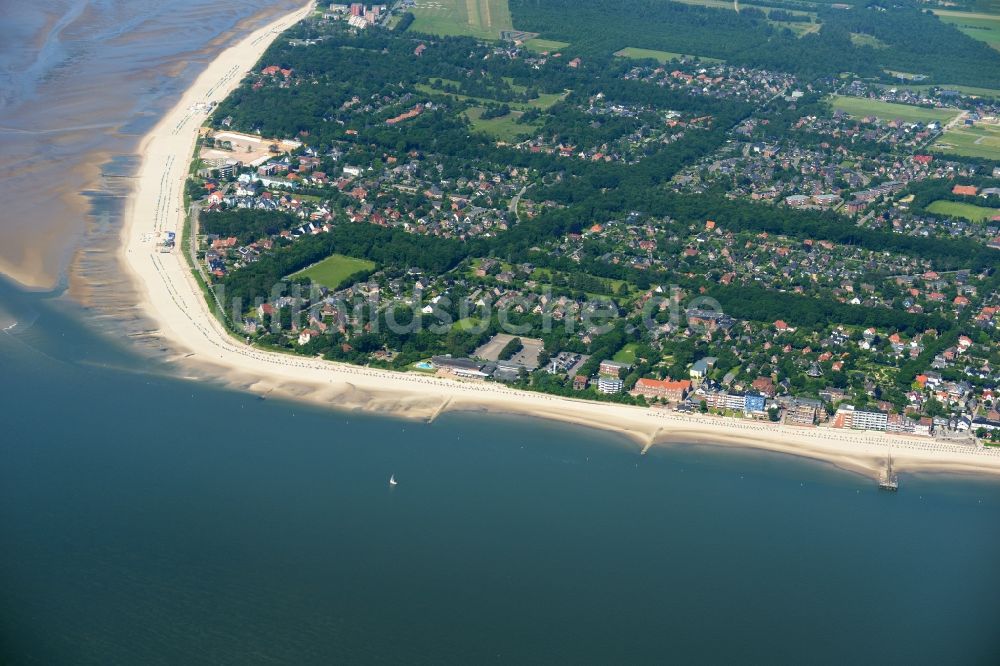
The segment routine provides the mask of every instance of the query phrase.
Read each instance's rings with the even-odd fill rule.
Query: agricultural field
[[[972,157],[978,157],[1000,161],[1000,126],[980,124],[972,126],[956,127],[948,130],[935,142],[934,148],[940,152]]]
[[[875,116],[886,121],[898,119],[903,121],[928,123],[935,121],[946,123],[956,117],[960,111],[953,109],[926,108],[908,105],[891,103],[863,98],[834,95],[830,100],[833,108],[855,117]]]
[[[564,42],[553,40],[538,38],[532,38],[523,43],[524,48],[538,53],[547,52],[557,52],[569,46],[569,42]]]
[[[410,30],[446,36],[465,35],[488,40],[498,40],[501,31],[513,31],[512,21],[507,0],[416,0],[416,5],[410,9],[415,18]]]
[[[327,258],[289,276],[290,278],[308,277],[312,282],[334,290],[349,277],[354,274],[366,270],[372,270],[376,267],[373,262],[366,260],[335,254]]]
[[[699,58],[702,61],[708,63],[720,63],[724,61],[718,59],[694,55],[648,49],[633,47],[627,47],[615,52],[614,56],[636,59],[654,59],[661,63],[665,63],[685,57]]]
[[[939,200],[933,202],[925,208],[927,211],[938,215],[963,218],[975,222],[982,222],[990,219],[996,216],[1000,215],[1000,208],[993,208],[975,205],[962,202],[958,202],[943,200]]]
[[[986,43],[995,49],[1000,50],[1000,14],[975,13],[947,10],[935,10],[934,12],[942,21],[953,24],[962,32],[973,38]]]

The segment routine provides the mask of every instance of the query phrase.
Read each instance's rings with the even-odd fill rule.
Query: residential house
[[[709,374],[714,367],[718,359],[715,357],[704,357],[704,358],[697,360],[690,369],[689,373],[691,378],[695,380],[702,380]]]

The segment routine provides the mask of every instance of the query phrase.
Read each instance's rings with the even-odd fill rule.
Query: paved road
[[[511,200],[508,210],[515,215],[516,221],[520,222],[519,212],[518,209],[520,200],[527,188],[527,184],[521,188],[521,189]]]

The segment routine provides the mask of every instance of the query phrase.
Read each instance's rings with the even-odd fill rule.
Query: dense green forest
[[[761,11],[752,9],[740,12],[657,0],[622,0],[611,7],[597,0],[511,0],[510,5],[516,26],[539,33],[546,38],[570,42],[568,51],[595,56],[606,55],[627,46],[721,58],[732,64],[786,71],[809,78],[836,75],[847,70],[863,76],[886,77],[886,69],[925,75],[932,82],[1000,88],[1000,53],[985,44],[968,36],[913,3],[904,0],[887,6],[859,4],[847,10],[821,6],[817,13],[822,26],[819,32],[796,37],[792,32],[769,24]],[[885,44],[884,48],[853,44],[850,33],[870,35]]]
[[[200,230],[202,234],[213,234],[223,237],[236,237],[240,244],[245,245],[260,239],[275,235],[285,230],[290,230],[303,224],[304,221],[289,213],[282,212],[245,209],[232,210],[200,214],[199,220]]]

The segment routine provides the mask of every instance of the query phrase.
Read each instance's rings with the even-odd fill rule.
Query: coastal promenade
[[[643,450],[658,443],[701,443],[758,448],[827,461],[847,469],[874,476],[883,465],[890,444],[897,469],[1000,473],[1000,451],[877,434],[814,428],[794,428],[740,420],[681,415],[661,410],[583,400],[516,390],[500,384],[472,382],[353,366],[259,350],[231,337],[211,313],[202,292],[182,254],[186,239],[180,239],[174,252],[159,252],[156,240],[167,231],[180,233],[184,225],[183,190],[199,129],[211,104],[220,102],[238,85],[243,73],[253,66],[280,32],[312,12],[312,3],[254,32],[216,58],[142,142],[141,163],[122,232],[122,263],[141,294],[140,311],[153,322],[154,334],[172,348],[183,375],[212,378],[259,395],[273,395],[347,409],[354,409],[407,418],[432,419],[446,410],[467,410],[528,415],[617,432],[631,439]]]

